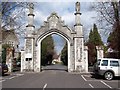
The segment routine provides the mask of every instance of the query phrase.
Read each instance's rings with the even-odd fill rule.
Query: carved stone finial
[[[80,12],[80,2],[76,2],[76,9],[75,7],[76,12]]]
[[[29,8],[34,9],[34,5],[35,4],[31,3],[29,4]]]
[[[29,3],[29,15],[33,15],[34,16],[33,12],[34,8],[34,4],[33,3]]]

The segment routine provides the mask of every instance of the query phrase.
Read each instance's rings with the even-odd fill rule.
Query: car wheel
[[[107,72],[104,74],[104,78],[107,80],[112,80],[114,76],[112,72]]]

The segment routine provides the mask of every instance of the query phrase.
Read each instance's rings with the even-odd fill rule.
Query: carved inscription
[[[32,40],[31,39],[27,39],[26,42],[26,53],[32,53]]]
[[[77,39],[76,50],[76,56],[77,62],[81,62],[82,58],[82,39]]]

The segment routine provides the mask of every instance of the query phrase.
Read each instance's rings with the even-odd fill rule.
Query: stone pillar
[[[75,55],[75,71],[80,72],[85,72],[85,68],[84,55],[84,46],[83,33],[82,26],[80,22],[80,14],[81,16],[80,9],[80,2],[76,2],[76,7],[75,11],[76,9],[75,18],[75,23],[74,27],[75,25],[75,30],[76,34],[74,36],[74,49],[75,53],[74,51]]]
[[[99,58],[103,58],[104,56],[104,51],[103,46],[96,46],[97,54],[97,60]]]
[[[2,17],[2,12],[0,12],[0,62],[2,62],[2,29],[1,25],[2,21],[1,23],[2,19],[1,21]]]
[[[33,3],[31,3],[29,4],[29,8],[28,21],[28,25],[26,27],[26,37],[31,37],[33,33],[35,26],[33,24],[34,17],[35,15],[33,13],[34,6]]]
[[[88,47],[86,46],[84,46],[84,58],[85,68],[85,72],[88,72]]]
[[[23,72],[25,68],[25,51],[23,50],[21,50],[21,72]]]
[[[74,42],[75,46],[74,49],[75,47],[75,71],[80,72],[84,72],[85,70],[84,56],[84,47],[82,46],[84,46],[83,42],[83,38],[75,38],[75,44]]]
[[[36,53],[36,60],[34,60],[34,71],[37,72],[41,72],[41,62],[40,57],[41,59],[40,55],[41,57],[40,53],[41,51],[40,52],[41,48],[41,47],[42,46],[38,45],[35,47]]]
[[[12,72],[13,66],[12,61],[13,63],[13,49],[11,48],[7,48],[6,61],[6,63],[8,67],[8,72]]]
[[[70,63],[70,66],[68,68],[68,72],[74,72],[75,70],[75,65],[74,52],[74,48],[73,43],[69,46],[71,47],[67,49],[70,49],[70,60],[68,60],[68,63]],[[68,59],[69,59],[69,58],[68,57]]]
[[[33,51],[34,44],[33,43],[34,39],[31,37],[26,37],[25,44],[25,54],[24,52],[25,56],[26,67],[26,71],[34,71],[34,65],[33,67],[34,62],[33,64],[34,60],[33,62],[34,49]]]
[[[0,64],[2,61],[2,41],[0,41]]]
[[[33,12],[34,7],[33,3],[29,3],[29,8],[28,21],[28,25],[26,27],[26,31],[25,44],[25,54],[24,52],[25,56],[25,59],[26,65],[25,69],[28,71],[34,71],[34,65],[33,67],[34,64],[34,60],[33,62],[34,58],[33,60],[34,54],[34,33],[33,35],[35,27],[33,24],[34,15]]]

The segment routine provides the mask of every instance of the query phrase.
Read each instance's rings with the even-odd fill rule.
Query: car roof
[[[120,61],[120,59],[110,58],[99,58],[97,59],[107,60],[105,59],[109,60],[113,60]]]
[[[99,59],[103,59],[114,60],[120,60],[120,59],[112,58],[97,58]]]

